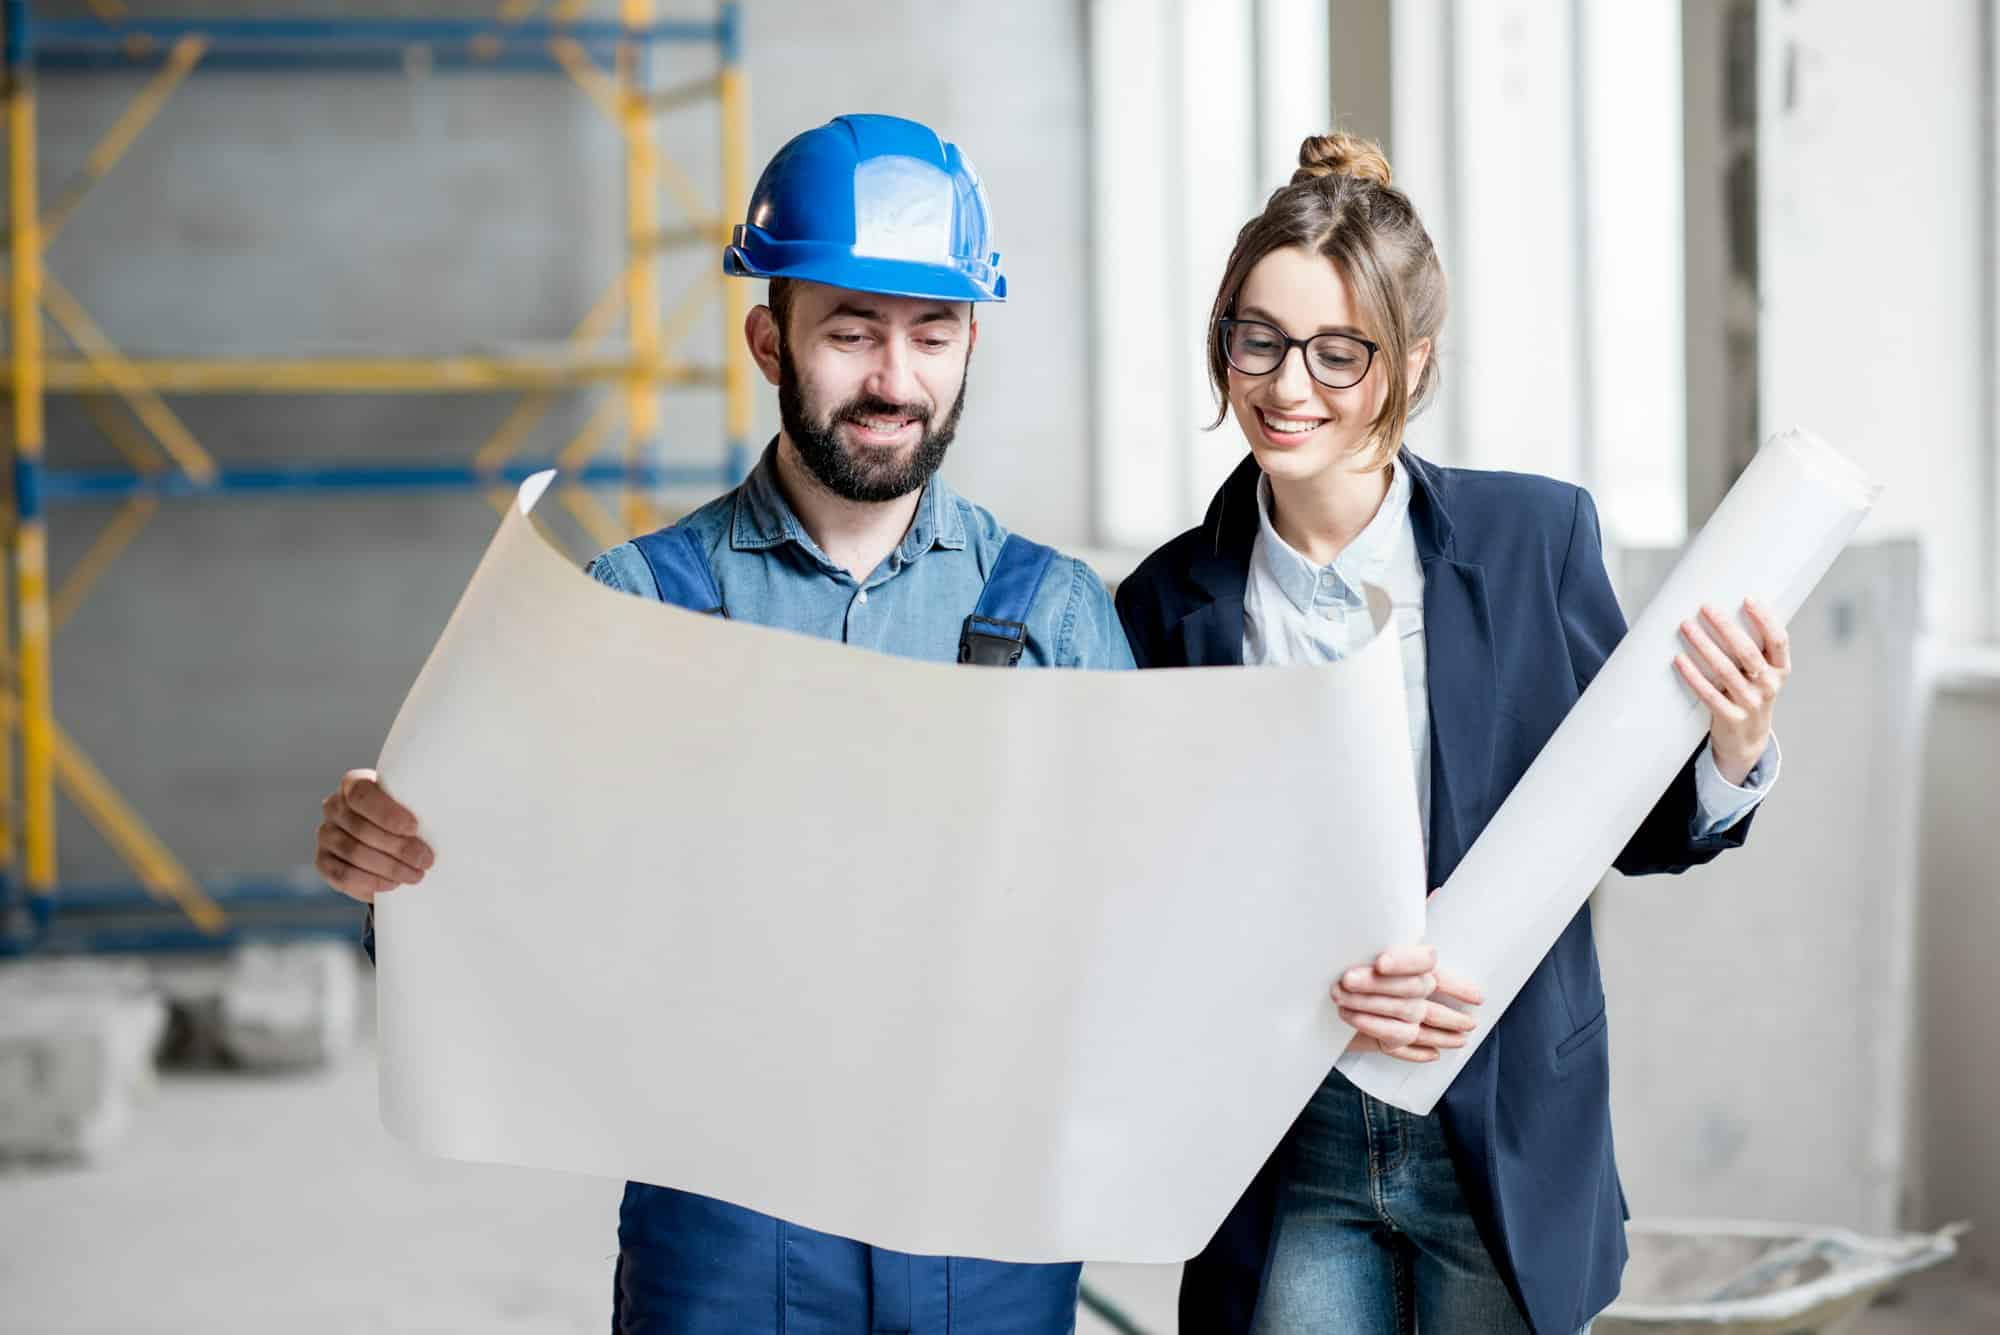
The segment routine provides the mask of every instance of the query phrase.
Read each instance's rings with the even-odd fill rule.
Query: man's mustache
[[[897,417],[916,421],[928,427],[932,417],[932,409],[927,405],[893,403],[887,400],[872,399],[850,401],[836,414],[834,420],[856,422],[863,417]]]

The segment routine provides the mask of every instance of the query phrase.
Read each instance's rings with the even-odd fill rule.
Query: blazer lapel
[[[1498,718],[1498,687],[1493,628],[1483,567],[1454,559],[1452,525],[1437,472],[1404,449],[1398,459],[1413,476],[1411,520],[1424,573],[1424,621],[1431,734],[1431,821],[1429,859],[1432,886],[1440,885],[1462,857],[1488,806]]]
[[[1434,885],[1441,882],[1469,846],[1469,832],[1480,827],[1487,800],[1496,739],[1497,672],[1493,651],[1493,636],[1483,568],[1438,557],[1424,561],[1427,685],[1431,722],[1431,830],[1429,844]]]
[[[1222,596],[1193,610],[1180,623],[1183,650],[1187,666],[1240,666],[1242,662],[1244,603],[1242,591]]]

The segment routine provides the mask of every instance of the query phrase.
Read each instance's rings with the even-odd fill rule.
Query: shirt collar
[[[926,486],[909,529],[897,552],[906,563],[934,547],[961,551],[968,544],[963,508],[955,491],[939,477],[933,476]]]
[[[832,565],[805,529],[786,500],[776,478],[777,437],[773,438],[737,491],[730,545],[738,550],[766,550],[791,541],[823,564]],[[914,518],[895,554],[905,564],[934,547],[961,550],[968,544],[963,509],[955,492],[941,478],[933,477],[920,497]]]
[[[1286,544],[1271,521],[1271,498],[1269,476],[1259,476],[1256,491],[1259,531],[1258,551],[1265,567],[1287,599],[1302,613],[1312,608],[1322,573],[1329,573],[1344,587],[1358,595],[1362,582],[1381,583],[1407,524],[1412,486],[1407,469],[1392,461],[1390,486],[1379,509],[1359,535],[1328,565],[1320,568]]]

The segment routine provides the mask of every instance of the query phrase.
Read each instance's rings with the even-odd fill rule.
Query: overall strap
[[[663,602],[704,614],[726,616],[726,610],[707,559],[695,537],[689,530],[677,526],[656,531],[632,540],[653,575],[659,599]]]
[[[1012,534],[1004,542],[972,614],[967,617],[962,628],[958,660],[961,664],[1013,667],[1019,663],[1026,645],[1026,617],[1055,556],[1053,549]]]

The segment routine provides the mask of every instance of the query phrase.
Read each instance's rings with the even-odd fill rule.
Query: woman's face
[[[1380,357],[1374,358],[1361,382],[1346,389],[1329,389],[1307,372],[1304,349],[1288,349],[1277,369],[1257,377],[1229,368],[1228,395],[1231,410],[1261,469],[1276,480],[1304,480],[1341,465],[1369,443],[1369,428],[1380,410],[1387,392],[1387,369]],[[1331,332],[1369,340],[1373,334],[1361,327],[1347,280],[1332,262],[1299,246],[1271,251],[1252,268],[1236,297],[1234,317],[1270,324],[1296,340]],[[1331,380],[1341,378],[1336,370],[1321,367]]]

